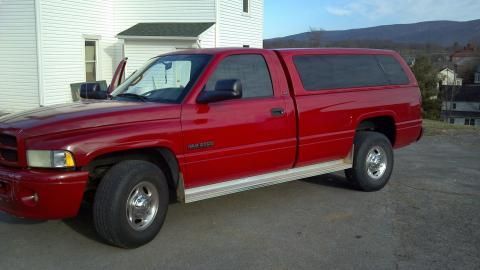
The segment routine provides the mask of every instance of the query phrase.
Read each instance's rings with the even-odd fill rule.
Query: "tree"
[[[321,44],[324,30],[321,28],[310,27],[310,31],[308,34],[308,39],[307,44],[308,42],[308,47],[315,48],[321,47]]]
[[[412,70],[415,75],[419,85],[422,97],[422,102],[424,117],[431,119],[440,119],[441,100],[437,98],[438,93],[437,88],[438,79],[437,74],[428,56],[419,56],[416,60]]]

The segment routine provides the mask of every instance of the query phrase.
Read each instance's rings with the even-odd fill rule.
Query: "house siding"
[[[98,38],[97,79],[110,80],[115,66],[121,58],[121,47],[114,35],[113,18],[113,1],[97,1],[69,0],[60,1],[54,0],[40,0],[41,36],[42,68],[43,66],[44,105],[49,105],[68,102],[72,100],[70,84],[85,81],[84,44],[86,37]]]
[[[442,110],[447,110],[447,108],[452,111],[459,111],[476,112],[480,112],[480,102],[466,102],[454,101],[456,102],[442,102]],[[455,104],[455,109],[453,109],[453,103]]]
[[[146,23],[153,22],[215,22],[215,0],[158,0],[154,1],[150,0],[115,0],[114,14],[115,24],[115,32],[118,33],[135,25],[140,22]]]
[[[250,0],[250,13],[243,13],[243,0],[232,0],[228,1],[218,1],[217,6],[218,13],[217,18],[218,40],[217,47],[241,47],[244,45],[249,45],[250,47],[261,48],[263,47],[263,17],[264,7],[263,0]]]
[[[31,0],[17,1],[19,0],[1,0],[0,5],[0,80],[2,85],[0,89],[0,111],[5,112],[15,112],[33,108],[39,106],[37,56],[36,35],[35,1]]]
[[[124,56],[129,57],[127,72],[135,70],[151,57],[175,50],[199,46],[203,48],[250,45],[252,47],[262,47],[263,17],[263,0],[252,0],[250,14],[244,14],[242,10],[242,0],[229,1],[225,0],[105,0],[85,1],[81,0],[0,0],[0,79],[3,83],[0,93],[3,97],[0,101],[0,111],[14,112],[34,108],[40,105],[53,105],[72,101],[70,84],[85,82],[84,43],[85,39],[97,39],[97,80],[106,80],[108,84],[117,65]],[[200,35],[199,42],[169,41],[155,41],[156,45],[133,40],[130,44],[139,48],[128,47],[129,42],[115,37],[118,33],[140,22],[215,22],[216,24]]]

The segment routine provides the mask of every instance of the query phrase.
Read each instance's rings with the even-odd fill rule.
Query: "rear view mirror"
[[[80,97],[84,99],[107,99],[108,95],[107,91],[103,91],[99,83],[82,83],[80,87]]]
[[[240,80],[234,79],[229,79],[225,80],[221,80],[217,81],[215,86],[215,90],[211,91],[202,91],[198,97],[197,102],[201,104],[205,104],[215,102],[234,99],[238,99],[242,98],[242,85]]]

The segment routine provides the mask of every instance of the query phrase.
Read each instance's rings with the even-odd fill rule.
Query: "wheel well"
[[[369,118],[362,121],[358,126],[356,130],[359,131],[375,131],[384,134],[390,141],[393,147],[394,143],[395,145],[396,135],[396,131],[395,122],[393,118],[388,116],[383,116],[379,117]]]
[[[119,162],[126,160],[142,160],[151,162],[158,166],[165,174],[170,192],[170,197],[172,200],[176,200],[176,189],[179,183],[180,171],[177,159],[172,151],[166,148],[146,148],[142,149],[139,149],[115,152],[102,155],[93,160],[85,167],[82,169],[89,172],[89,184],[88,182],[86,193],[93,193],[105,174],[111,167]]]

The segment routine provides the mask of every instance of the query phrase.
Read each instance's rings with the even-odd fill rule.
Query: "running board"
[[[296,168],[255,176],[224,182],[187,189],[184,191],[185,199],[184,197],[185,203],[188,203],[215,197],[226,195],[243,191],[262,187],[301,179],[339,171],[350,168],[353,166],[346,160],[338,160]]]

